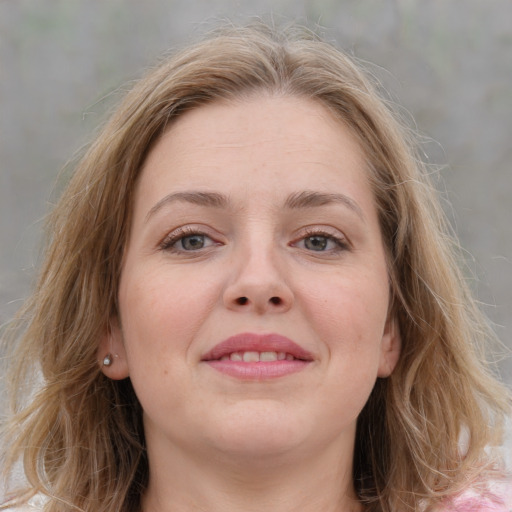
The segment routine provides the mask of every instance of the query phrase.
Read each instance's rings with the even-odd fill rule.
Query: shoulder
[[[29,503],[13,506],[5,509],[1,509],[0,508],[1,512],[42,512],[43,510],[43,505],[39,506]]]
[[[41,506],[37,506],[33,504],[29,503],[25,503],[27,504],[18,505],[3,509],[4,508],[0,509],[3,512],[39,512],[43,511],[43,507]]]
[[[35,495],[26,503],[19,505],[13,505],[12,507],[4,508],[0,507],[0,512],[41,512],[43,511],[46,500],[43,496],[39,495]]]
[[[470,489],[450,499],[440,508],[438,512],[512,512],[512,482],[507,481],[488,483],[485,487]]]

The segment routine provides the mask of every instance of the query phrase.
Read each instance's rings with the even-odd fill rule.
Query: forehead
[[[364,155],[355,137],[347,126],[336,118],[319,102],[299,97],[255,96],[248,99],[231,102],[217,102],[200,107],[185,114],[176,120],[151,150],[143,166],[140,189],[146,192],[165,185],[176,188],[206,186],[215,179],[219,186],[233,186],[235,179],[238,184],[254,182],[255,176],[263,177],[271,174],[275,186],[285,187],[315,178],[316,186],[330,188],[343,176],[344,186],[350,186],[350,182],[366,180],[366,168]]]

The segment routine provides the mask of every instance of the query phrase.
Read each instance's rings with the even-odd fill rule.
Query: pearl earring
[[[111,366],[113,362],[113,358],[111,354],[109,353],[107,354],[106,354],[103,360],[103,366]]]

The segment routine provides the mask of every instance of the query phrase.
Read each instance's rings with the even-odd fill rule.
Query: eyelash
[[[198,229],[189,226],[185,226],[177,229],[172,232],[165,237],[162,241],[159,246],[160,250],[168,252],[180,253],[187,252],[193,253],[194,252],[198,252],[201,250],[194,251],[192,250],[188,251],[184,249],[177,249],[173,246],[179,241],[188,237],[198,236],[202,236],[211,240],[214,242],[212,245],[216,245],[212,238],[203,232]]]
[[[350,245],[346,238],[335,235],[324,230],[319,230],[312,228],[307,228],[301,236],[297,241],[292,244],[295,245],[309,238],[318,237],[326,238],[328,241],[332,241],[336,246],[336,248],[330,250],[322,251],[314,251],[312,250],[307,252],[332,253],[336,253],[350,250]]]
[[[190,226],[186,226],[177,229],[165,237],[159,245],[160,250],[173,253],[197,253],[213,245],[218,245],[212,238],[199,229]],[[312,228],[307,228],[298,240],[293,242],[290,246],[296,246],[301,242],[313,237],[323,238],[334,243],[336,247],[332,249],[315,251],[314,249],[301,248],[308,252],[315,253],[334,254],[350,250],[350,244],[344,237],[340,237],[326,231]],[[187,250],[183,248],[179,249],[174,247],[180,240],[195,236],[205,237],[214,243],[204,247],[195,250]]]

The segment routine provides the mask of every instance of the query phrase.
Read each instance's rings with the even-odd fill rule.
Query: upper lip
[[[286,337],[275,333],[264,334],[248,333],[241,333],[230,337],[216,345],[202,357],[203,361],[219,360],[221,358],[235,352],[246,352],[250,351],[261,352],[284,352],[291,355],[296,359],[311,361],[313,360],[313,355],[293,341]]]

